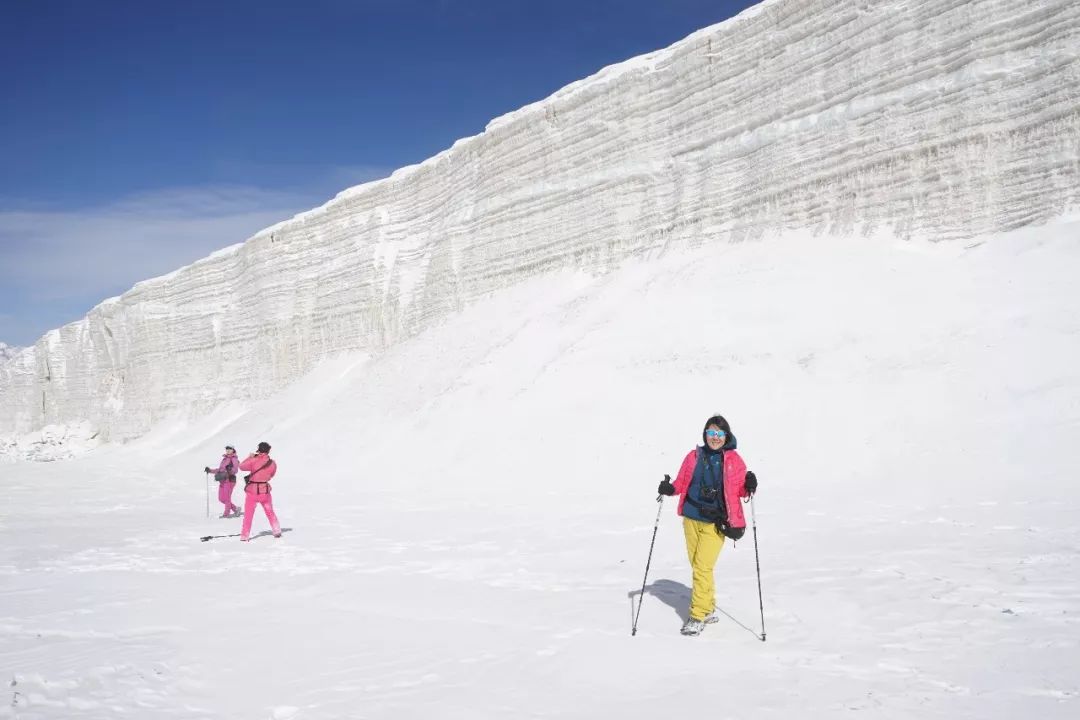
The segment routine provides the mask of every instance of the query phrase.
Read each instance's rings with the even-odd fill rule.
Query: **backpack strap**
[[[261,467],[255,471],[244,477],[245,487],[253,482],[250,478],[255,474],[267,468],[274,462],[272,459],[268,459],[268,461]],[[268,484],[264,481],[263,481],[256,484]]]

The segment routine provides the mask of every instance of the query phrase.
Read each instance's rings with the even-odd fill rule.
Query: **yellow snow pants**
[[[690,611],[690,617],[701,621],[715,610],[715,602],[714,567],[726,538],[719,532],[715,524],[684,517],[683,522],[688,556],[691,564],[693,578]]]

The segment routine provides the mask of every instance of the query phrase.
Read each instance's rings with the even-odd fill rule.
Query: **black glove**
[[[758,481],[754,472],[748,471],[745,476],[745,487],[748,494],[752,495],[756,492],[758,485]]]
[[[675,489],[670,480],[670,476],[665,474],[664,479],[659,485],[657,491],[659,495],[672,496],[675,494]]]
[[[203,468],[205,473],[209,473],[212,472],[210,468],[208,466]]]

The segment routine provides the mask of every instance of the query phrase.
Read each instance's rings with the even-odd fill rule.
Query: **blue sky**
[[[0,342],[26,346],[50,329],[77,319],[102,300],[247,237],[259,229],[326,200],[338,191],[432,156],[462,137],[478,134],[490,119],[537,100],[607,65],[669,45],[701,27],[722,21],[754,3],[747,0],[233,0],[144,1],[135,0],[0,0],[0,159]]]

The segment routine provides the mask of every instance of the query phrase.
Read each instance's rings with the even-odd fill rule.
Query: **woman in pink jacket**
[[[224,511],[220,518],[238,517],[241,509],[231,501],[232,494],[236,484],[236,476],[239,470],[239,463],[235,449],[231,446],[225,446],[225,452],[217,470],[213,470],[208,466],[204,468],[206,473],[214,473],[214,478],[219,484],[219,491],[218,495],[219,501],[224,504]]]
[[[693,584],[688,618],[682,629],[682,635],[699,635],[706,625],[716,622],[714,568],[726,536],[736,541],[743,536],[746,524],[740,501],[757,490],[757,480],[736,451],[736,440],[726,419],[718,413],[707,420],[702,435],[704,444],[690,451],[684,459],[674,483],[665,478],[657,488],[661,495],[680,495],[678,513],[682,515],[688,556],[692,567]]]
[[[269,457],[270,445],[265,442],[259,442],[257,452],[250,454],[240,465],[240,469],[249,473],[245,478],[245,496],[244,514],[240,537],[241,541],[248,541],[256,503],[262,506],[270,524],[274,537],[281,537],[280,525],[272,505],[270,480],[276,475],[277,463]]]

